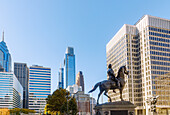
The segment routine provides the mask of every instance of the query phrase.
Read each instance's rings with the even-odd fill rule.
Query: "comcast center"
[[[170,56],[170,20],[164,19],[157,17],[145,15],[134,25],[129,25],[125,24],[116,34],[109,42],[106,47],[107,65],[111,63],[113,69],[116,74],[120,66],[126,65],[129,71],[129,75],[125,77],[126,84],[123,92],[123,96],[124,100],[130,101],[136,105],[137,105],[136,114],[141,115],[147,115],[150,107],[145,101],[151,97],[159,95],[158,101],[156,107],[158,114],[170,114]],[[109,95],[113,100],[117,101],[120,100],[118,90],[115,94],[110,90]]]

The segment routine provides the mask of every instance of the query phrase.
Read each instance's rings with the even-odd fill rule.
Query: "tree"
[[[77,106],[76,99],[74,97],[70,99],[69,104],[69,110],[71,111],[71,115],[76,115],[77,111],[78,111]]]
[[[26,113],[24,114],[32,113],[36,113],[36,111],[34,110],[26,109],[22,108],[24,109],[18,108],[13,108],[15,109],[11,109],[10,112],[11,113],[15,113],[15,115],[20,115],[20,113]]]
[[[10,112],[11,113],[15,113],[16,115],[20,115],[20,110],[21,112],[20,108],[13,108],[15,109],[11,109]]]
[[[77,109],[77,105],[75,99],[71,98],[70,94],[67,90],[66,92],[66,89],[57,89],[57,90],[53,92],[53,94],[48,96],[46,100],[47,100],[47,105],[48,103],[47,107],[47,111],[48,110],[52,112],[56,112],[65,113],[70,112],[71,109],[73,113],[74,111],[74,113],[78,111],[75,110]],[[75,106],[76,107],[71,107],[71,106]]]

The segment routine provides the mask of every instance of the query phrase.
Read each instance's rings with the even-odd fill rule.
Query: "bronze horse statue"
[[[96,90],[97,87],[99,86],[100,91],[98,95],[97,104],[99,104],[99,101],[98,103],[100,95],[104,92],[104,96],[105,94],[109,99],[111,103],[111,99],[107,94],[108,90],[113,90],[113,93],[115,89],[118,89],[118,86],[117,86],[115,81],[108,80],[104,80],[104,81],[99,82],[95,84],[94,88],[87,93],[90,93]],[[122,102],[123,101],[122,94],[122,92],[124,88],[126,82],[125,82],[124,78],[124,74],[128,75],[129,72],[126,70],[126,66],[122,66],[118,71],[117,78],[119,80],[120,86],[119,90],[120,94],[120,98]]]

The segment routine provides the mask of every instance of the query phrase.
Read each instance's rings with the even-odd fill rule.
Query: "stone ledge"
[[[128,101],[118,101],[114,102],[108,102],[94,106],[96,107],[94,108],[98,107],[96,108],[101,107],[103,108],[104,107],[111,107],[118,108],[116,107],[122,108],[126,107],[131,108],[132,107],[133,108],[137,107],[135,105]]]
[[[135,108],[138,106],[136,106],[132,103],[128,101],[118,101],[114,102],[108,102],[101,104],[95,106],[94,109],[94,110],[102,115],[112,115],[112,113],[117,112],[121,113],[121,115],[131,115],[131,113],[135,113]],[[104,114],[107,113],[109,114]]]

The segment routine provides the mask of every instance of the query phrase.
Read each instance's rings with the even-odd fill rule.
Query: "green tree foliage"
[[[68,111],[68,113],[72,112],[70,113],[73,115],[75,115],[77,113],[77,104],[75,99],[73,98],[71,98],[70,93],[65,90],[67,89],[57,89],[57,90],[53,92],[53,94],[48,96],[47,99],[47,110],[51,111],[52,112],[56,112],[60,111],[60,113],[67,113]],[[73,113],[76,113],[74,114],[72,114]]]
[[[13,108],[15,109],[11,109],[10,112],[11,113],[15,113],[16,115],[20,115],[20,113],[21,109],[19,108]]]
[[[22,108],[24,109],[21,109],[21,113],[26,113],[24,114],[32,113],[36,113],[36,111],[34,110],[26,109]]]
[[[69,106],[70,114],[72,115],[76,115],[77,111],[78,113],[76,100],[75,98],[71,98],[69,101]]]
[[[31,113],[35,113],[37,111],[33,110],[27,109],[22,108],[24,109],[18,108],[13,108],[15,109],[11,109],[10,112],[11,113],[15,113],[16,115],[20,115],[20,113],[25,113],[26,114]]]

